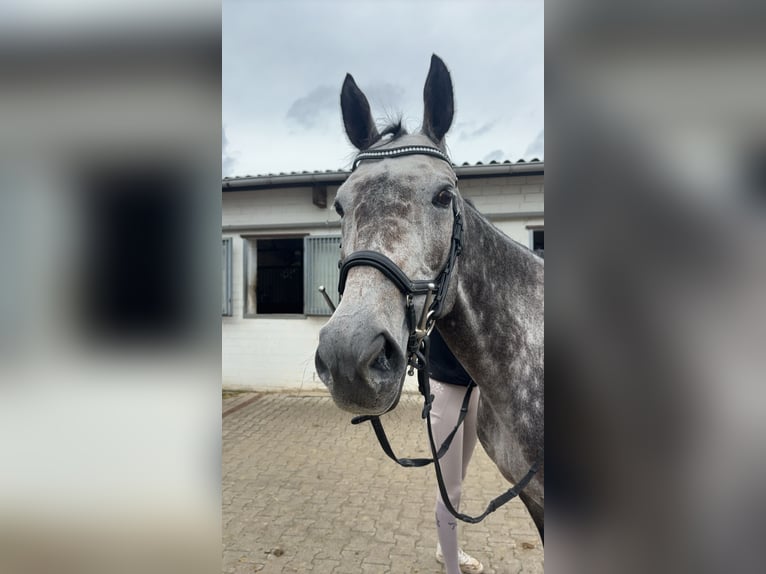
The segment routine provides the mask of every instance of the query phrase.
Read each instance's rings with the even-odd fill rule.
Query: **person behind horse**
[[[429,362],[430,387],[434,398],[431,415],[435,445],[440,446],[456,425],[467,387],[474,382],[449,349],[439,333],[435,328],[431,333]],[[455,510],[459,509],[463,481],[477,441],[477,412],[479,393],[478,388],[473,388],[468,410],[463,423],[456,433],[448,450],[440,461],[445,484],[451,502]],[[478,574],[484,571],[481,562],[465,553],[458,545],[457,519],[448,511],[437,487],[435,514],[438,539],[436,560],[445,565],[446,574]]]

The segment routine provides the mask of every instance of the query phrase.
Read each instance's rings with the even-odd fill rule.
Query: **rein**
[[[399,289],[406,299],[406,316],[410,333],[407,345],[407,360],[410,376],[417,370],[419,391],[424,397],[422,416],[426,421],[432,458],[397,458],[388,440],[378,415],[365,415],[354,417],[351,422],[357,424],[369,421],[383,450],[392,460],[405,467],[419,467],[434,463],[439,491],[447,509],[455,517],[465,522],[477,523],[519,494],[531,480],[539,468],[539,461],[535,461],[525,476],[511,488],[491,501],[484,512],[476,517],[459,513],[452,505],[444,481],[439,461],[447,451],[467,412],[471,394],[475,383],[471,382],[466,391],[457,423],[438,450],[434,441],[430,413],[434,398],[430,391],[429,368],[430,333],[440,315],[457,259],[462,250],[463,219],[456,202],[453,197],[453,227],[447,261],[438,276],[433,280],[412,280],[388,257],[375,251],[363,250],[355,252],[339,262],[340,274],[338,290],[342,298],[349,270],[357,266],[369,266],[378,270]],[[411,155],[430,155],[452,164],[448,156],[436,148],[425,146],[405,146],[391,149],[364,151],[357,155],[353,163],[352,171],[364,160]],[[413,298],[416,294],[426,296],[420,320],[416,323],[414,303]]]
[[[382,425],[379,416],[364,415],[352,418],[352,425],[370,421],[381,447],[388,457],[404,467],[421,467],[433,463],[435,470],[439,492],[446,508],[456,518],[465,522],[475,524],[481,522],[489,515],[517,496],[533,478],[539,468],[539,461],[535,461],[522,479],[506,491],[489,502],[483,513],[475,517],[461,513],[452,505],[444,480],[439,460],[448,450],[455,435],[465,418],[473,388],[476,384],[472,381],[465,393],[457,423],[437,451],[433,435],[430,413],[434,398],[430,391],[428,368],[428,356],[430,344],[429,335],[423,339],[420,349],[417,353],[421,367],[417,367],[419,388],[424,397],[424,405],[422,417],[426,419],[429,442],[432,458],[398,458],[393,452]]]

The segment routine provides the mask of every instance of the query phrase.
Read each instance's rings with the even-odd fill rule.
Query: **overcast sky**
[[[401,113],[410,132],[421,126],[423,106],[422,93],[432,52],[442,57],[451,72],[455,91],[456,115],[446,143],[455,163],[544,157],[543,1],[531,0],[522,2],[484,1],[435,2],[411,0],[407,2],[359,1],[272,2],[223,0],[223,176],[348,168],[355,152],[343,131],[339,102],[340,89],[346,73],[351,73],[370,101],[374,118],[381,120]]]

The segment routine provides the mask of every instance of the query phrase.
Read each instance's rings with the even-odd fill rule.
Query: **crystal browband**
[[[448,156],[438,149],[433,147],[425,146],[405,146],[401,147],[378,150],[370,150],[359,153],[354,160],[352,168],[352,173],[361,161],[372,159],[380,159],[390,157],[396,157],[408,155],[429,155],[441,159],[451,165],[452,163]]]

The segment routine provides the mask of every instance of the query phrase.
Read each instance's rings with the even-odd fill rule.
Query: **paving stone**
[[[436,532],[433,520],[436,483],[432,468],[407,469],[397,466],[383,454],[369,425],[350,426],[351,415],[336,408],[329,396],[268,393],[247,404],[255,393],[244,393],[224,401],[224,411],[239,404],[245,405],[223,418],[223,472],[222,476],[223,572],[227,574],[282,574],[311,572],[319,574],[441,574],[444,568],[435,561]],[[516,499],[477,525],[460,524],[461,546],[482,560],[486,574],[505,574],[523,572],[543,573],[543,550],[536,530],[523,505]],[[400,456],[428,456],[428,447],[419,396],[405,394],[396,409],[383,419],[394,450]],[[474,515],[508,486],[486,454],[478,445],[464,485],[463,511]]]

